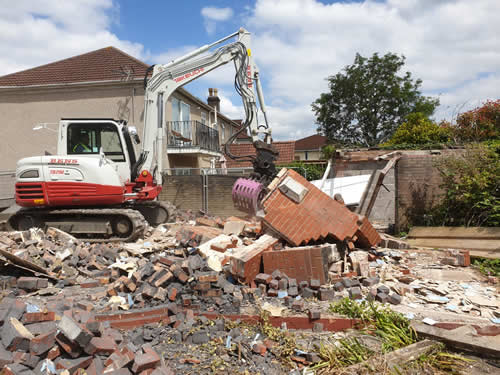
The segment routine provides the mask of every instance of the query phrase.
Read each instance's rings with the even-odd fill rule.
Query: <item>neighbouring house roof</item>
[[[320,150],[326,143],[327,141],[327,137],[319,134],[315,134],[298,140],[295,143],[295,151],[299,151]]]
[[[251,140],[251,138],[248,134],[248,131],[243,131],[242,133],[238,134],[237,139],[240,140]],[[234,131],[238,131],[240,130],[243,123],[243,120],[241,119],[236,119],[238,120],[234,120],[232,121],[236,123],[240,126]]]
[[[275,164],[285,164],[290,163],[294,161],[295,143],[294,141],[282,141],[280,142],[273,142],[273,144],[277,149],[279,153],[279,156]],[[241,144],[234,143],[229,145],[229,149],[231,154],[239,156],[248,155],[256,155],[256,150],[252,144],[241,143]],[[227,168],[234,168],[251,167],[252,165],[250,161],[239,161],[231,159],[228,155],[226,155],[227,163]]]
[[[71,84],[80,84],[102,82],[111,82],[142,81],[149,65],[114,47],[110,46],[100,49],[58,61],[0,77],[0,88],[6,88],[10,89],[32,87],[46,87]],[[193,95],[183,88],[176,90],[204,107],[208,111],[213,110],[207,103]],[[238,128],[238,124],[224,115],[219,113],[222,118],[231,123],[233,127]]]
[[[51,63],[0,77],[0,86],[19,87],[63,84],[85,82],[110,81],[126,81],[128,76],[133,79],[143,78],[148,67],[148,65],[118,49],[113,46],[104,48]]]

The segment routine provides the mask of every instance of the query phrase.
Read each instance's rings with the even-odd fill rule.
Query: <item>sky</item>
[[[327,77],[338,73],[346,66],[352,64],[356,53],[369,57],[376,52],[382,54],[392,52],[407,57],[404,70],[423,80],[422,94],[439,97],[441,104],[434,117],[451,121],[459,113],[478,106],[486,100],[499,98],[500,76],[500,0],[374,0],[354,1],[282,0],[213,0],[209,1],[193,0],[178,1],[164,0],[137,1],[133,0],[15,0],[0,0],[0,75],[23,70],[108,46],[115,46],[149,64],[164,64],[198,47],[215,41],[244,27],[252,33],[252,52],[260,71],[270,123],[276,140],[297,139],[314,134],[318,128],[310,104],[327,90]],[[195,95],[205,100],[209,86],[218,88],[223,113],[231,118],[243,118],[241,100],[234,90],[234,67],[228,63],[184,87]]]

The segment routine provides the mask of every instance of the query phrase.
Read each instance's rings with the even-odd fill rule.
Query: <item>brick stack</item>
[[[357,242],[360,247],[376,246],[380,240],[380,236],[366,218],[361,217],[347,209],[344,205],[334,200],[310,183],[304,178],[292,170],[283,169],[269,187],[271,191],[262,203],[265,211],[264,223],[273,230],[281,235],[289,243],[294,246],[304,245],[313,242],[331,239],[337,241],[348,241]],[[302,201],[298,203],[289,198],[279,189],[279,185],[286,177],[290,177],[308,190]]]

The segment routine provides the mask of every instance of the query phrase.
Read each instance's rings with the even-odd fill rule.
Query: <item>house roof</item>
[[[125,81],[128,76],[134,79],[143,78],[148,67],[148,65],[118,49],[114,47],[107,47],[101,49],[44,65],[0,77],[0,86],[16,87],[23,86],[33,86],[104,81]]]
[[[238,134],[237,139],[242,140],[250,140],[251,138],[248,134],[248,129],[247,131],[243,131],[243,132]],[[241,128],[243,124],[243,120],[241,119],[232,120],[232,121],[239,125],[235,131],[239,131]]]
[[[318,150],[320,149],[325,145],[327,141],[327,137],[319,134],[316,134],[300,139],[295,142],[295,151],[312,150]]]
[[[283,141],[281,142],[273,142],[273,144],[277,149],[279,153],[279,156],[275,164],[285,164],[290,163],[294,161],[295,143],[294,141]],[[256,155],[256,150],[252,144],[248,144],[242,143],[240,144],[234,143],[229,145],[229,149],[231,154],[239,156],[248,155]],[[250,161],[239,161],[231,159],[227,154],[227,168],[234,168],[251,167],[252,165]]]
[[[139,80],[143,80],[149,65],[122,51],[116,48],[111,46],[44,65],[0,77],[0,87],[10,87],[51,86],[61,84],[72,84],[94,82],[127,81],[128,79]],[[208,111],[212,109],[207,103],[193,95],[181,87],[176,90],[207,109]],[[218,114],[227,121],[234,127],[238,129],[238,124],[221,113]]]

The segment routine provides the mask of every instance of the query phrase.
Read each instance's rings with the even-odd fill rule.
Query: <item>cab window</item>
[[[102,147],[106,157],[114,161],[121,162],[126,161],[117,127],[113,124],[107,123],[76,123],[68,125],[68,146],[67,148],[68,154],[79,154],[83,155],[98,154],[101,147]]]

